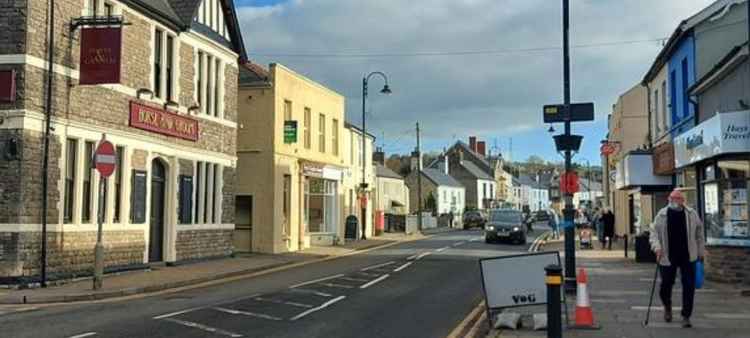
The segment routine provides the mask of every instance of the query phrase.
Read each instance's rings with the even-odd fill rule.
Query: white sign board
[[[679,168],[722,154],[750,152],[750,111],[740,111],[738,112],[727,112],[719,113],[679,136],[674,139],[675,155],[675,166]]]
[[[480,260],[480,268],[487,307],[491,309],[546,304],[546,298],[545,267],[549,265],[560,265],[559,252],[547,252],[486,258]]]

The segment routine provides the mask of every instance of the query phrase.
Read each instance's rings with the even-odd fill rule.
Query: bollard
[[[625,234],[624,237],[624,257],[627,258],[628,258],[628,234]]]
[[[547,288],[547,338],[562,338],[561,298],[562,268],[558,265],[549,265],[545,267],[546,274],[545,281]]]

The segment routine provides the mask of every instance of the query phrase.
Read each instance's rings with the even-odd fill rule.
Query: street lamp
[[[379,92],[387,95],[392,93],[389,87],[387,76],[382,72],[376,71],[370,73],[363,78],[362,89],[362,146],[362,181],[360,187],[363,195],[362,202],[362,234],[361,239],[366,240],[366,228],[367,218],[366,213],[367,209],[367,205],[365,197],[368,186],[366,182],[366,106],[366,102],[368,90],[368,83],[371,77],[375,75],[381,76],[385,82],[384,86]]]

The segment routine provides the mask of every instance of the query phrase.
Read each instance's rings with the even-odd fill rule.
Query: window
[[[339,154],[339,135],[338,137],[339,129],[339,123],[337,119],[333,119],[332,122],[332,151],[333,155],[338,156]]]
[[[154,95],[157,97],[162,97],[161,90],[161,76],[162,54],[162,41],[163,31],[158,29],[155,31],[154,50],[154,81],[153,85],[154,91]]]
[[[311,112],[310,108],[305,107],[304,110],[304,118],[303,133],[304,145],[305,149],[310,149],[311,147],[310,122],[311,124]]]
[[[122,176],[123,169],[122,167],[124,163],[123,159],[124,153],[124,149],[121,145],[116,148],[115,169],[114,178],[114,201],[113,222],[119,223],[121,218],[122,188]]]
[[[283,110],[284,116],[284,121],[291,121],[292,119],[292,102],[288,100],[284,100],[284,112]]]
[[[283,229],[285,235],[290,234],[291,226],[290,214],[291,194],[291,175],[284,175],[283,180],[283,184],[282,188],[283,190],[283,217],[284,215],[283,224],[284,224]]]
[[[154,35],[154,81],[153,86],[154,96],[162,99],[165,101],[173,101],[176,96],[174,89],[174,85],[177,81],[174,69],[176,56],[175,49],[177,49],[176,41],[174,36],[162,30],[157,28]]]
[[[224,79],[222,73],[223,69],[223,65],[218,57],[213,56],[204,51],[198,51],[195,59],[196,81],[196,99],[200,106],[202,113],[208,115],[216,117],[223,116],[223,107],[222,100]]]
[[[653,110],[655,119],[654,121],[655,135],[659,135],[660,133],[660,112],[659,110],[660,106],[659,101],[660,97],[659,95],[659,91],[658,89],[654,91],[654,108]]]
[[[67,153],[66,157],[65,174],[64,199],[64,213],[63,218],[65,223],[69,223],[72,222],[73,214],[73,207],[75,200],[75,185],[77,153],[77,141],[73,139],[68,139],[66,142],[66,147]]]
[[[111,3],[105,2],[104,5],[104,16],[109,17],[113,16],[114,14],[114,7]]]
[[[201,198],[202,190],[201,190],[203,182],[202,177],[203,162],[197,162],[196,165],[195,188],[195,195],[196,205],[194,209],[195,213],[194,217],[194,221],[196,224],[201,223],[199,206],[202,205],[198,202]]]
[[[673,70],[670,75],[670,115],[672,121],[678,121],[679,117],[677,116],[678,112],[676,110],[676,101],[677,97],[676,88],[676,72]]]
[[[221,219],[221,214],[220,210],[222,193],[221,184],[222,167],[218,164],[203,162],[196,162],[196,172],[194,188],[195,194],[194,223],[199,224],[218,223]]]
[[[215,225],[220,222],[219,215],[219,210],[218,208],[219,204],[219,200],[221,197],[221,193],[220,184],[219,180],[221,167],[217,164],[213,164],[213,182],[212,201],[211,199],[212,205],[212,221]]]
[[[663,81],[661,85],[661,116],[662,128],[660,128],[664,131],[668,130],[670,124],[667,113],[667,92],[666,81]]]
[[[325,142],[325,115],[320,113],[319,118],[319,152],[324,153],[326,149]]]
[[[93,169],[92,164],[92,159],[94,146],[94,142],[85,142],[83,187],[82,222],[87,223],[91,221],[92,213],[92,186],[91,182]]]
[[[690,114],[689,104],[688,83],[688,65],[687,58],[684,58],[681,63],[682,73],[682,89],[681,91],[683,108],[682,117],[688,117]]]
[[[92,16],[96,16],[98,13],[98,4],[99,0],[89,0],[88,4],[89,11],[89,15]]]
[[[188,175],[182,175],[179,177],[179,181],[178,220],[179,224],[191,224],[192,222],[191,216],[192,216],[193,185],[193,177]]]
[[[483,198],[487,199],[487,183],[483,183]]]

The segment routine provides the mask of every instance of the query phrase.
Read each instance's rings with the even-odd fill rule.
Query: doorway
[[[166,170],[164,164],[158,159],[152,160],[151,191],[151,202],[149,230],[150,235],[148,252],[149,262],[161,262],[163,258],[164,226],[165,206]]]

